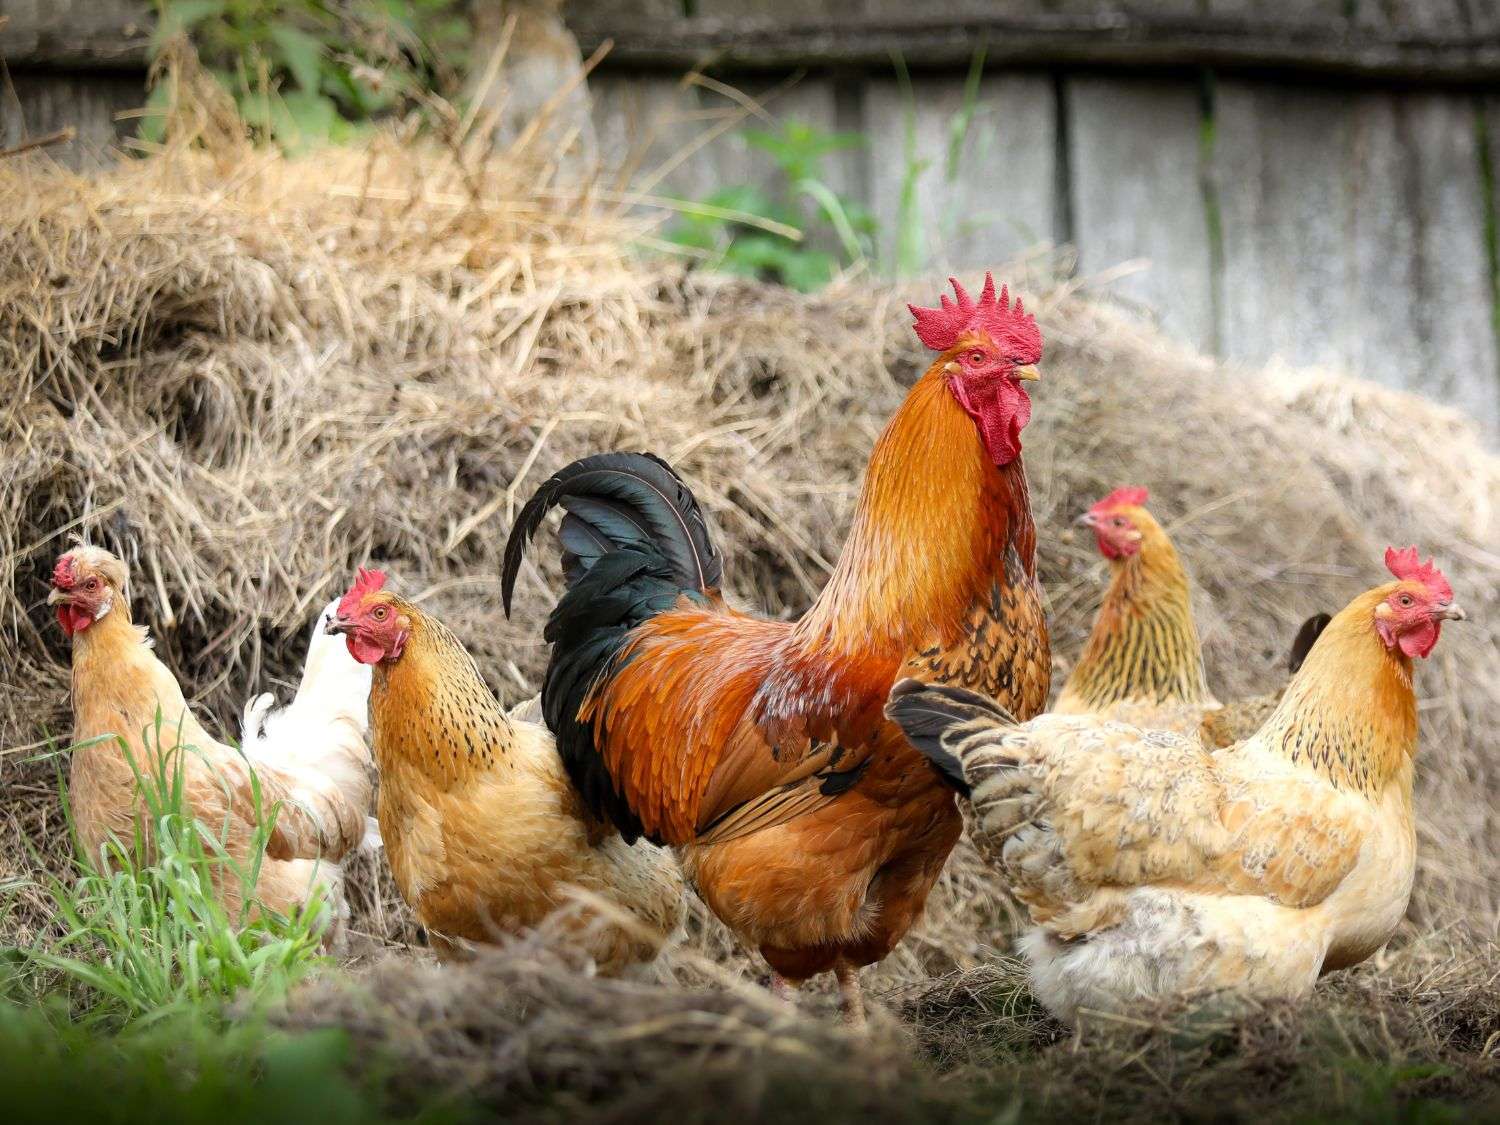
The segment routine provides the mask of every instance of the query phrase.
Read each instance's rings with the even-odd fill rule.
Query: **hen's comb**
[[[1413,546],[1400,550],[1388,546],[1385,556],[1385,562],[1389,571],[1399,580],[1419,582],[1424,585],[1435,600],[1449,603],[1453,597],[1452,589],[1447,579],[1431,560],[1425,563],[1420,562],[1417,548]]]
[[[1116,489],[1091,507],[1090,512],[1097,514],[1107,512],[1119,507],[1140,507],[1145,505],[1149,499],[1149,492],[1146,488],[1126,486]]]
[[[956,301],[943,294],[938,308],[925,308],[909,304],[908,308],[915,319],[913,327],[922,343],[929,349],[941,352],[953,347],[966,332],[983,330],[1022,363],[1038,363],[1041,357],[1042,339],[1034,318],[1025,312],[1020,298],[1011,306],[1007,287],[1003,287],[997,300],[992,273],[987,272],[983,289],[978,302],[973,300],[955,277],[949,279],[955,293]]]
[[[384,587],[387,577],[384,571],[359,567],[355,581],[349,590],[340,601],[337,612],[342,617],[352,616],[358,609],[361,602],[366,595],[379,591]]]
[[[76,574],[72,552],[64,554],[57,559],[52,575],[52,585],[60,589],[69,589],[76,583]]]

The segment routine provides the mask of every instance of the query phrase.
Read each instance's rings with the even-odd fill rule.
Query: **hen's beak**
[[[52,606],[69,601],[71,598],[71,592],[54,586],[49,592],[46,601],[47,605]]]
[[[1041,377],[1037,366],[1033,364],[1018,366],[1014,369],[1014,378],[1021,381],[1032,381],[1039,380]]]
[[[1094,527],[1096,523],[1096,518],[1094,513],[1086,512],[1076,518],[1074,522],[1077,526]]]
[[[1442,620],[1455,621],[1467,621],[1467,614],[1463,608],[1456,603],[1450,603],[1435,607],[1434,616]]]
[[[343,635],[349,633],[353,626],[353,622],[341,616],[336,615],[328,621],[325,627],[325,633],[331,635]]]

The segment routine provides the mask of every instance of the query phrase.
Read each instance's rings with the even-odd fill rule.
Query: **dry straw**
[[[31,155],[0,163],[0,452],[0,747],[1,876],[29,868],[27,843],[57,857],[63,850],[51,765],[28,760],[69,729],[66,646],[42,602],[51,559],[77,536],[121,552],[134,572],[133,607],[197,704],[225,728],[251,693],[295,684],[307,621],[362,563],[376,563],[458,632],[507,701],[532,691],[545,658],[539,627],[557,587],[554,572],[523,572],[514,622],[500,613],[497,566],[512,514],[547,473],[586,451],[648,448],[676,463],[716,521],[734,598],[780,615],[802,611],[836,559],[872,440],[926,360],[906,324],[905,297],[934,298],[938,281],[900,292],[858,277],[813,296],[692,271],[634,251],[647,229],[623,193],[598,183],[560,189],[545,153],[386,139],[297,161],[245,146],[209,100],[164,151],[85,179]],[[1406,940],[1438,930],[1492,937],[1500,884],[1500,663],[1495,512],[1500,467],[1465,420],[1433,404],[1329,374],[1238,370],[1205,359],[1031,271],[1005,274],[1038,313],[1048,344],[1026,447],[1060,682],[1086,631],[1105,577],[1091,546],[1065,530],[1078,510],[1118,484],[1148,485],[1194,576],[1211,682],[1221,697],[1274,688],[1295,623],[1382,580],[1381,549],[1415,542],[1443,565],[1473,621],[1453,628],[1418,675],[1423,733],[1419,791],[1420,869]],[[992,961],[1010,915],[982,866],[961,848],[918,928],[874,980],[919,1017],[930,975]],[[372,864],[357,877],[358,925],[380,942],[410,938],[410,919]],[[731,973],[752,969],[717,927],[699,918],[693,948]],[[24,894],[4,923],[18,936],[46,922]]]

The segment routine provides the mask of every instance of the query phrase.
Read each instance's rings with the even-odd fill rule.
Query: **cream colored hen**
[[[1386,554],[1396,580],[1362,594],[1334,618],[1264,726],[1251,738],[1227,750],[1209,751],[1193,737],[1086,716],[1047,715],[1019,725],[989,699],[961,690],[904,681],[893,690],[888,712],[913,742],[972,801],[975,827],[1012,894],[1028,908],[1034,927],[1022,940],[1037,997],[1059,1017],[1072,1022],[1081,1008],[1121,1012],[1147,1001],[1225,992],[1262,998],[1299,998],[1311,990],[1319,974],[1358,963],[1384,945],[1405,913],[1414,871],[1413,761],[1417,745],[1417,706],[1412,684],[1412,659],[1430,654],[1444,621],[1463,619],[1445,577],[1410,550]]]
[[[184,793],[197,819],[222,836],[228,856],[243,865],[252,861],[255,810],[250,767],[259,782],[262,815],[279,806],[254,888],[258,901],[282,913],[308,904],[321,887],[336,919],[343,914],[338,860],[363,838],[372,790],[364,731],[368,691],[356,678],[363,672],[337,644],[316,643],[311,653],[354,667],[353,675],[332,675],[327,660],[310,660],[294,705],[271,719],[264,737],[259,729],[264,702],[248,709],[256,724],[244,755],[213,737],[194,716],[174,675],[155,654],[146,630],[131,623],[126,566],[108,551],[83,545],[60,556],[54,568],[49,601],[72,644],[72,700],[77,744],[70,761],[70,798],[80,843],[96,861],[110,835],[129,840],[141,809],[132,761],[149,775],[159,755],[190,746],[182,758]],[[219,883],[220,898],[232,915],[241,908],[241,880],[226,876]]]

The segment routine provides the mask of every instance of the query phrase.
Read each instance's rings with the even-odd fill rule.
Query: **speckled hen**
[[[343,633],[351,655],[373,668],[370,715],[373,750],[380,776],[376,815],[394,880],[440,953],[447,955],[533,929],[554,915],[570,932],[570,941],[607,973],[653,958],[685,917],[685,887],[671,855],[647,843],[628,844],[609,823],[594,816],[570,783],[551,734],[542,723],[522,717],[530,704],[507,714],[490,690],[471,656],[445,625],[384,587],[384,573],[364,570],[340,604],[329,631]]]

